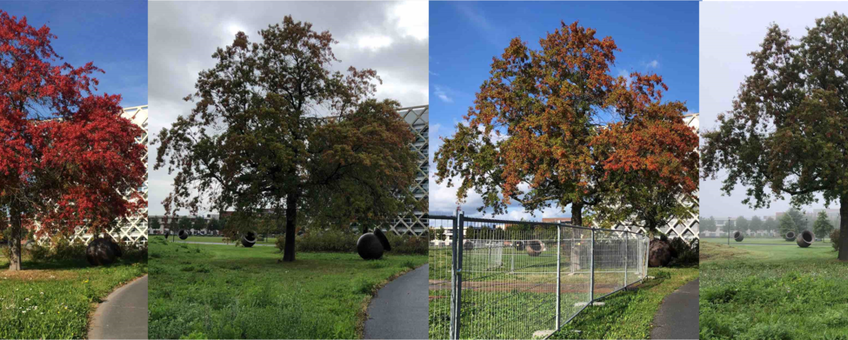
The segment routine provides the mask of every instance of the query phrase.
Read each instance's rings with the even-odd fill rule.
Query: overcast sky
[[[765,36],[769,23],[776,23],[783,29],[788,29],[792,38],[798,38],[806,34],[806,28],[815,24],[815,19],[829,15],[836,11],[843,14],[848,12],[848,2],[770,2],[766,3],[732,2],[701,2],[700,7],[700,125],[701,131],[714,128],[717,115],[730,109],[740,83],[744,81],[745,76],[752,74],[752,69],[747,53],[758,49]],[[725,177],[721,173],[717,180],[700,181],[701,216],[733,216],[774,215],[775,212],[787,210],[789,206],[788,199],[774,202],[769,209],[752,210],[740,202],[745,198],[745,188],[737,186],[730,196],[722,196],[721,182]],[[806,207],[805,210],[823,207],[823,203]]]
[[[332,48],[339,61],[333,68],[343,71],[350,67],[375,69],[384,83],[378,87],[377,97],[397,99],[404,107],[428,104],[428,59],[429,39],[427,2],[407,2],[149,2],[149,76],[150,132],[157,133],[175,121],[177,116],[189,113],[194,104],[185,102],[180,99],[192,93],[199,72],[214,66],[215,60],[210,57],[215,49],[232,43],[235,33],[243,30],[253,42],[258,40],[257,32],[271,24],[281,23],[285,15],[292,15],[294,20],[311,22],[315,31],[328,30],[339,43]],[[150,184],[149,207],[151,215],[164,214],[161,202],[171,190],[172,178],[165,170],[153,171],[156,147],[152,145],[150,155]]]

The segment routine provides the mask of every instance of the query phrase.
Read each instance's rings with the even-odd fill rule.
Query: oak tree
[[[9,222],[0,228],[10,228],[11,270],[21,270],[21,235],[24,230],[33,231],[37,239],[54,235],[71,235],[77,227],[87,228],[89,232],[97,234],[113,227],[116,220],[135,213],[148,204],[138,192],[144,183],[147,172],[142,159],[146,147],[137,141],[144,131],[122,115],[121,95],[95,94],[98,81],[93,75],[102,71],[90,62],[80,67],[61,62],[61,58],[53,49],[51,43],[56,37],[46,25],[36,29],[29,25],[25,17],[20,19],[0,10],[0,142],[0,210],[7,214]]]
[[[231,209],[236,212],[228,218],[227,228],[248,228],[250,224],[238,222],[273,217],[278,230],[285,230],[284,261],[295,261],[295,234],[308,222],[324,221],[320,228],[347,228],[353,223],[364,225],[380,223],[411,207],[414,201],[409,189],[413,182],[416,156],[408,145],[414,140],[410,128],[396,112],[400,104],[392,100],[379,101],[373,98],[379,79],[374,70],[350,68],[344,73],[330,69],[337,61],[331,46],[336,42],[330,33],[313,31],[311,23],[297,22],[287,15],[283,21],[258,32],[262,41],[252,42],[244,32],[237,32],[233,44],[217,50],[213,55],[217,65],[200,73],[196,85],[197,91],[184,99],[196,102],[194,109],[160,132],[155,142],[159,144],[155,169],[167,168],[169,173],[176,172],[171,193],[162,203],[169,214],[183,208],[195,212],[203,206],[222,211]]]
[[[753,71],[741,84],[730,111],[719,116],[717,128],[703,133],[703,177],[714,177],[721,170],[728,171],[721,188],[729,194],[737,183],[747,187],[745,202],[754,207],[768,207],[772,199],[790,195],[790,204],[800,206],[816,202],[820,196],[826,204],[838,203],[842,217],[848,214],[848,52],[848,16],[835,13],[824,18],[816,19],[814,26],[808,28],[805,35],[796,40],[776,24],[770,26],[759,50],[749,53]],[[838,255],[839,260],[848,262],[848,218],[840,223],[842,246]]]
[[[692,194],[697,188],[697,134],[683,122],[682,114],[686,109],[682,102],[662,102],[662,92],[668,89],[659,75],[633,73],[628,77],[613,77],[610,71],[618,48],[611,37],[597,38],[593,29],[580,26],[576,23],[565,25],[539,40],[541,49],[535,51],[518,38],[513,39],[500,58],[494,57],[491,66],[491,77],[483,82],[472,106],[463,118],[467,124],[458,124],[454,135],[446,139],[435,155],[437,183],[447,180],[447,186],[458,185],[457,199],[462,202],[472,189],[482,196],[483,205],[479,210],[491,208],[493,214],[502,214],[514,200],[530,212],[554,206],[562,210],[570,207],[573,224],[584,225],[584,209],[594,209],[601,222],[610,224],[635,217],[651,230],[662,224],[662,220],[681,212],[679,199],[681,194]]]

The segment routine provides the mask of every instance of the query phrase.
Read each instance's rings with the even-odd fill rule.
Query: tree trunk
[[[283,262],[293,262],[295,259],[295,239],[296,233],[297,211],[297,205],[300,193],[297,191],[294,193],[287,195],[286,200],[286,222],[285,241]]]
[[[848,261],[848,218],[844,218],[848,215],[848,195],[843,195],[840,199],[840,238],[838,241],[839,246],[838,259],[841,261]]]
[[[581,226],[583,225],[582,214],[583,203],[581,202],[572,202],[571,206],[572,214],[572,224],[576,226]]]
[[[22,222],[20,212],[14,205],[10,208],[11,217],[10,215],[11,233],[9,241],[10,253],[10,262],[9,271],[17,271],[21,270],[21,255],[22,251],[21,246],[21,236]]]

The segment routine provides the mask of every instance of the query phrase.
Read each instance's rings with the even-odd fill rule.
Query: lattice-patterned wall
[[[699,217],[697,212],[699,207],[699,201],[697,191],[694,196],[681,197],[681,199],[688,207],[692,208],[693,213],[689,216],[685,218],[671,220],[665,227],[659,229],[672,238],[678,237],[682,237],[688,242],[699,238]],[[644,233],[645,231],[639,224],[631,222],[626,223],[622,223],[614,227],[614,229],[640,232]],[[683,117],[684,121],[697,132],[699,127],[699,113],[688,114]]]
[[[115,228],[108,232],[111,237],[117,241],[122,241],[129,244],[138,245],[146,245],[148,240],[148,209],[145,207],[135,215],[121,219]],[[134,123],[143,128],[144,134],[137,141],[146,146],[148,145],[148,105],[125,108],[122,116],[129,119]],[[75,233],[72,237],[72,241],[81,240],[87,244],[94,235],[87,233],[87,228],[81,227],[77,227]],[[146,173],[144,184],[139,190],[146,200],[148,196],[148,179]],[[148,161],[148,156],[146,152],[142,159],[146,169]]]
[[[427,226],[428,222],[426,218],[429,196],[429,191],[428,187],[429,183],[428,175],[429,163],[428,159],[429,149],[429,105],[402,108],[398,112],[411,127],[415,137],[415,141],[411,145],[412,150],[416,152],[418,156],[418,168],[415,177],[415,183],[411,189],[415,197],[425,209],[412,211],[402,215],[396,220],[389,223],[390,230],[397,234],[408,234],[419,236],[427,231]]]

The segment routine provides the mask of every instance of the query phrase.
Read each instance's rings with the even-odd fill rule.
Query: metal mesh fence
[[[579,313],[593,301],[622,289],[645,278],[647,274],[647,252],[649,239],[644,235],[621,231],[575,227],[567,224],[466,218],[461,213],[456,216],[429,216],[430,236],[429,307],[430,339],[486,338],[491,339],[525,339],[548,336]]]

